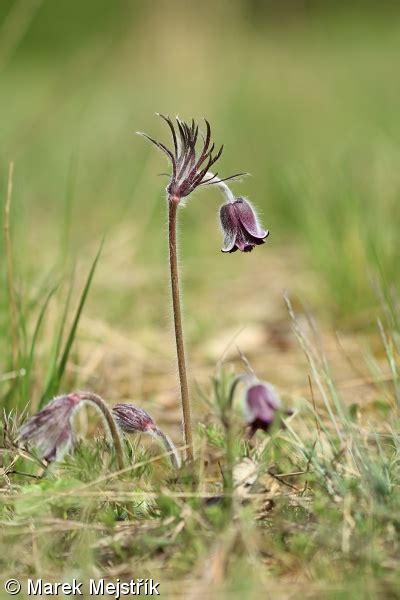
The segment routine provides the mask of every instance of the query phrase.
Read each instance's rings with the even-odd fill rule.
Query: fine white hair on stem
[[[181,465],[181,458],[179,453],[175,446],[170,437],[157,427],[154,429],[149,431],[150,434],[163,444],[167,451],[171,462],[173,466],[177,469],[179,469]]]
[[[233,193],[227,184],[218,177],[213,174],[214,173],[208,172],[207,173],[207,177],[209,177],[213,179],[213,183],[219,188],[226,198],[228,202],[232,203],[235,202],[235,197]]]
[[[117,459],[118,467],[121,471],[124,467],[124,455],[122,447],[122,441],[121,436],[113,415],[105,401],[98,395],[94,393],[86,391],[79,391],[77,394],[82,402],[86,402],[95,406],[97,410],[102,416],[103,420],[106,424],[106,430],[110,435],[114,444]]]

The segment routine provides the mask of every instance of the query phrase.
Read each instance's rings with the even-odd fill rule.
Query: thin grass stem
[[[10,213],[13,185],[13,180],[14,164],[12,160],[9,164],[8,175],[7,193],[4,211],[4,232],[5,248],[7,267],[7,274],[8,288],[10,307],[10,323],[12,346],[12,360],[13,370],[17,371],[18,361],[18,331],[17,306],[14,283],[13,257],[11,236],[10,227]]]

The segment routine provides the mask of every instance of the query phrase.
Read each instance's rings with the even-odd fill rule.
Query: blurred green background
[[[301,294],[302,301],[311,303],[319,315],[349,328],[368,326],[377,301],[373,278],[383,277],[389,287],[398,284],[400,205],[400,76],[398,66],[400,47],[400,13],[397,3],[273,2],[257,0],[238,0],[196,3],[173,1],[86,0],[82,3],[65,0],[2,0],[0,7],[0,166],[2,199],[6,191],[8,162],[15,161],[12,207],[12,234],[16,285],[22,314],[36,310],[53,284],[70,282],[74,266],[85,275],[104,234],[106,241],[85,314],[135,338],[141,330],[167,328],[169,337],[164,187],[166,160],[134,132],[139,129],[168,142],[168,131],[154,112],[211,120],[215,142],[226,145],[218,170],[221,175],[247,170],[253,176],[233,185],[235,192],[249,197],[260,210],[262,222],[272,231],[266,245],[247,255],[222,255],[217,213],[221,200],[216,189],[199,190],[182,212],[181,244],[189,343],[193,345],[223,324],[239,327],[255,319],[280,320],[283,312],[274,312],[284,290]],[[9,318],[4,251],[1,258],[1,349],[4,371],[9,354]],[[66,291],[57,292],[61,306]]]

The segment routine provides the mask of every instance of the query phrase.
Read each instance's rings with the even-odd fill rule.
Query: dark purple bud
[[[180,456],[175,446],[170,438],[161,429],[157,427],[150,415],[142,409],[136,407],[132,404],[128,403],[124,403],[115,405],[112,410],[115,420],[122,431],[129,434],[144,433],[150,434],[163,444],[167,451],[172,464],[175,468],[179,468],[181,463]]]
[[[136,407],[132,404],[126,403],[115,405],[112,409],[112,411],[114,418],[121,430],[127,433],[146,433],[150,432],[156,428],[154,421],[148,413],[142,409]]]
[[[75,411],[82,399],[78,394],[70,394],[57,397],[53,400],[41,411],[29,419],[20,429],[16,440],[35,448],[39,456],[49,462],[59,459],[70,450],[74,442],[74,434],[72,428],[72,418]]]
[[[281,407],[279,396],[273,387],[266,383],[259,382],[249,386],[246,393],[245,402],[245,410],[247,423],[250,427],[249,437],[252,437],[259,428],[264,431],[268,431]],[[292,414],[292,411],[285,411],[286,416]]]
[[[224,237],[224,244],[221,252],[234,252],[238,249],[243,252],[249,252],[257,245],[263,244],[265,239],[269,234],[268,230],[263,230],[258,221],[255,211],[249,202],[243,198],[237,198],[234,202],[230,202],[223,205],[220,210],[220,217],[221,225]]]

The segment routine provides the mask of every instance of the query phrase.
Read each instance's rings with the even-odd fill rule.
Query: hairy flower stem
[[[108,406],[100,396],[91,392],[84,391],[77,394],[81,399],[93,403],[100,410],[106,421],[114,444],[118,467],[119,470],[123,470],[125,467],[123,450],[119,431],[113,416]]]
[[[174,324],[176,346],[182,406],[184,437],[184,442],[186,446],[186,457],[189,462],[193,461],[193,446],[191,420],[189,394],[187,378],[182,321],[180,301],[179,280],[179,275],[177,255],[177,242],[176,238],[177,222],[177,211],[180,198],[175,196],[168,196],[169,214],[168,224],[169,238],[169,255],[171,286],[173,308]]]
[[[152,431],[150,432],[154,437],[158,439],[158,441],[162,443],[167,451],[171,462],[174,468],[179,469],[181,465],[181,462],[179,454],[175,446],[169,436],[165,434],[162,430],[157,427]]]

